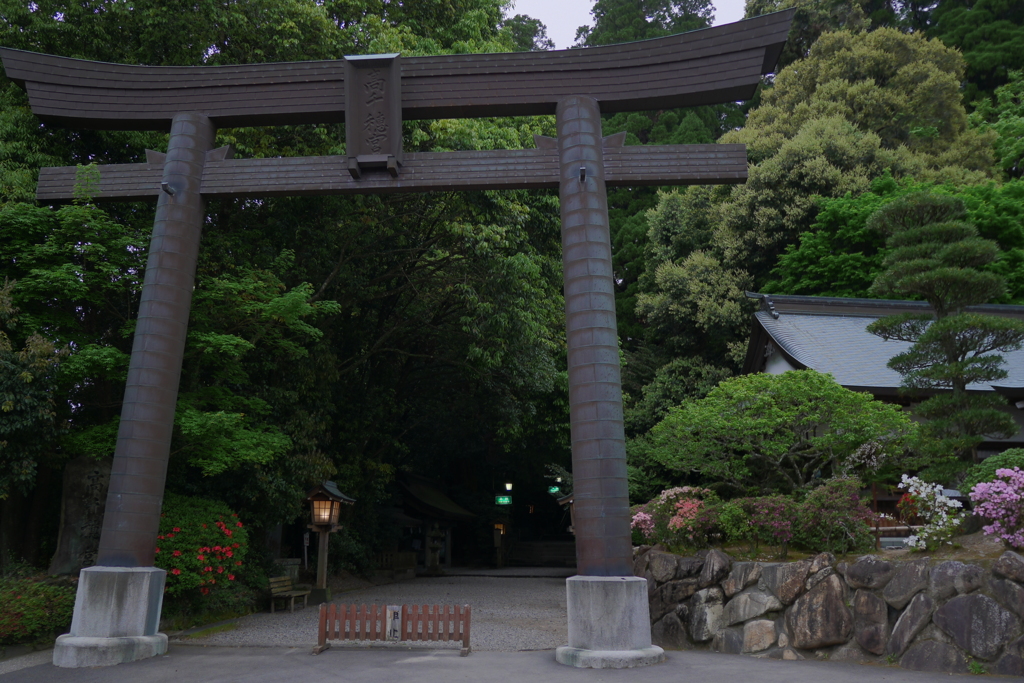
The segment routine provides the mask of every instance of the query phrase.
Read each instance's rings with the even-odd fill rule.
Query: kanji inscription
[[[374,154],[381,154],[388,139],[388,127],[385,115],[380,111],[375,111],[368,115],[364,123],[364,129],[365,139],[371,150]]]
[[[347,56],[346,95],[346,141],[349,171],[354,178],[361,178],[366,171],[385,170],[397,177],[402,161],[401,136],[391,131],[401,131],[401,100],[399,59],[397,55]]]

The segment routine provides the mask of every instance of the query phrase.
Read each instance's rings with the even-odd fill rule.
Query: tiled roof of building
[[[760,368],[753,367],[763,356],[764,337],[757,343],[756,327],[760,326],[777,348],[798,365],[829,373],[843,386],[886,389],[900,387],[901,376],[886,366],[889,359],[910,347],[909,343],[883,339],[867,332],[866,328],[873,320],[896,313],[929,311],[927,304],[920,302],[771,295],[756,295],[761,301],[761,310],[755,314],[755,331],[748,354],[745,372],[757,372]],[[1024,349],[1002,354],[1008,377],[996,383],[999,389],[1024,389]],[[1024,319],[1024,306],[975,306],[972,311]],[[968,389],[990,391],[995,387],[986,385],[970,385]]]

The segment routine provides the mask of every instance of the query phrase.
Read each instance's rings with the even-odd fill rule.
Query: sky
[[[538,19],[547,26],[547,34],[554,42],[557,49],[566,49],[574,43],[576,30],[579,26],[591,24],[590,10],[595,0],[515,0],[515,5],[509,15],[524,14]],[[745,0],[713,0],[715,20],[714,25],[738,21],[743,17]]]

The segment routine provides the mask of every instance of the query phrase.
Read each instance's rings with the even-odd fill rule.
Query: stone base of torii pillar
[[[55,644],[52,661],[55,666],[69,668],[108,666],[164,654],[167,650],[168,639],[166,634],[158,633],[166,571],[152,567],[108,567],[94,566],[81,570],[70,632],[58,637]]]
[[[569,645],[556,648],[556,662],[582,668],[629,668],[651,665],[665,660],[664,649],[652,644],[646,579],[637,577],[614,577],[574,576],[567,579],[567,609]]]
[[[573,515],[579,575],[567,579],[568,645],[556,650],[556,660],[562,664],[592,668],[628,668],[663,662],[665,652],[652,644],[646,579],[632,576],[633,567],[614,282],[604,166],[600,108],[594,97],[570,96],[559,101],[556,111],[559,155],[564,287],[567,327],[570,418],[574,487]]]

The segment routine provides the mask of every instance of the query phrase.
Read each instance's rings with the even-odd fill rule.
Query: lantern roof
[[[311,500],[318,494],[322,494],[327,496],[333,500],[351,505],[355,503],[355,499],[348,496],[341,492],[333,481],[326,481],[315,486],[309,491],[306,501]]]

